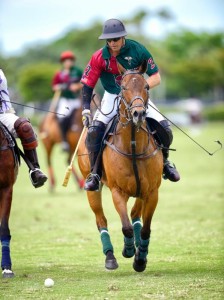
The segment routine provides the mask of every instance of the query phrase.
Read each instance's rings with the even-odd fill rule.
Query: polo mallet
[[[55,92],[51,102],[49,110],[53,112],[57,111],[56,110],[56,108],[58,104],[61,94],[61,90],[59,90],[55,91]]]
[[[80,143],[85,132],[86,127],[84,127],[82,131],[79,139],[75,150],[72,157],[70,164],[67,168],[64,178],[62,185],[62,186],[67,187],[68,182],[70,178],[71,173],[73,166],[74,161],[79,147]]]

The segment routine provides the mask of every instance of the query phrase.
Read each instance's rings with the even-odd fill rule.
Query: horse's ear
[[[146,72],[147,68],[148,65],[147,60],[144,60],[140,66],[139,69],[139,73],[144,74]]]
[[[127,70],[119,63],[116,65],[118,65],[118,69],[120,73],[120,74],[124,74]]]

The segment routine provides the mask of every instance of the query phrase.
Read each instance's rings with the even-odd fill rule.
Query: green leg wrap
[[[145,260],[147,256],[148,252],[148,248],[150,240],[148,239],[146,240],[140,239],[139,253],[139,257],[140,259]]]
[[[135,252],[134,239],[134,237],[130,238],[124,237],[124,242],[125,252],[127,257],[131,257],[134,256]]]
[[[141,221],[140,218],[136,218],[132,220],[132,224],[134,232],[135,242],[136,247],[138,247],[140,243],[140,235],[142,227]]]
[[[103,247],[103,254],[104,252],[105,256],[108,251],[112,251],[113,253],[113,247],[111,242],[109,232],[108,234],[108,229],[106,228],[100,228],[101,240]]]

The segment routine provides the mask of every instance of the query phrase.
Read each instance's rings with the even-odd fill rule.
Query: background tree
[[[43,102],[51,98],[52,97],[51,82],[53,76],[56,70],[56,69],[55,65],[48,63],[43,63],[39,64],[33,64],[26,67],[22,70],[21,70],[19,79],[18,83],[21,94],[25,102],[35,101],[39,102]]]
[[[169,22],[175,19],[170,11],[165,8],[157,11],[140,11],[124,22],[127,26],[128,32],[128,37],[137,40],[146,46],[150,51],[159,67],[162,77],[162,84],[156,89],[152,91],[153,98],[170,100],[193,96],[206,100],[224,100],[224,33],[209,33],[201,32],[197,33],[182,29],[174,33],[167,34],[166,38],[154,40],[143,32],[150,33],[151,27],[148,31],[145,22],[148,19],[156,18],[161,22]],[[74,28],[70,30],[62,37],[48,44],[42,45],[36,45],[28,49],[21,55],[8,58],[0,57],[1,61],[1,65],[7,76],[10,87],[19,92],[22,97],[27,101],[44,101],[51,97],[51,80],[55,69],[60,68],[59,59],[61,52],[65,50],[72,50],[75,54],[77,58],[76,62],[79,67],[84,68],[88,62],[91,56],[96,50],[105,45],[105,41],[98,40],[98,36],[102,33],[102,22],[96,22],[87,28]],[[99,91],[102,91],[98,84]]]

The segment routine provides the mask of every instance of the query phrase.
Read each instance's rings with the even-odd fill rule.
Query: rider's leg
[[[160,121],[160,123],[166,131],[167,134],[169,138],[169,141],[165,148],[163,149],[162,150],[164,161],[163,177],[164,179],[168,179],[171,181],[175,182],[180,180],[180,176],[174,164],[170,163],[170,162],[168,159],[169,155],[169,151],[168,149],[170,146],[173,140],[173,135],[172,131],[170,127],[170,123],[166,120],[162,120],[164,121]]]
[[[68,99],[67,99],[63,97],[59,100],[57,107],[57,114],[58,112],[57,118],[61,134],[62,142],[61,141],[62,150],[65,151],[69,151],[69,145],[67,141],[67,134],[69,121],[69,117],[71,113]]]
[[[164,118],[158,111],[158,108],[149,100],[149,105],[147,111],[147,116],[146,121],[149,117],[150,118],[154,119],[160,123],[166,132],[166,145],[163,145],[167,148],[169,148],[173,140],[173,135],[170,126],[169,122],[166,120]],[[164,161],[163,178],[168,179],[175,182],[180,180],[180,176],[174,164],[171,163],[168,159],[169,154],[169,150],[167,149],[162,149]],[[163,137],[159,137],[162,139],[163,141]]]
[[[89,152],[89,156],[91,167],[91,172],[87,179],[85,184],[84,189],[90,191],[99,190],[101,174],[101,159],[102,153],[100,152],[102,140],[106,127],[110,120],[116,115],[117,107],[115,100],[117,96],[116,94],[111,94],[105,91],[103,98],[101,102],[101,108],[96,111],[93,122],[88,131],[86,141],[86,145]]]
[[[85,183],[84,189],[90,191],[92,191],[99,190],[101,174],[101,157],[99,157],[98,159],[99,154],[101,156],[101,152],[102,140],[105,130],[106,126],[103,122],[94,120],[91,126],[89,127],[86,140],[86,145],[87,149],[88,149],[90,162],[91,172],[88,177]],[[98,164],[99,165],[95,166],[96,162],[96,160]]]
[[[35,170],[29,170],[31,181],[35,188],[39,187],[43,185],[47,179],[47,177],[40,169],[36,149],[37,145],[38,145],[35,133],[34,132],[32,126],[28,120],[24,118],[18,118],[14,124],[15,132],[16,130],[17,135],[21,140],[25,155],[29,160],[33,166]]]
[[[57,113],[59,113],[58,117],[58,121],[61,133],[62,139],[62,150],[65,151],[69,151],[70,149],[69,144],[67,140],[67,132],[68,132],[72,125],[73,118],[75,111],[81,107],[81,100],[78,98],[74,99],[70,99],[64,98],[62,97],[59,102],[58,106]]]
[[[62,140],[61,147],[62,145],[62,150],[65,151],[69,151],[69,145],[67,141],[67,134],[69,127],[69,121],[70,121],[68,116],[65,117],[59,118],[58,119],[58,123],[60,128]]]

